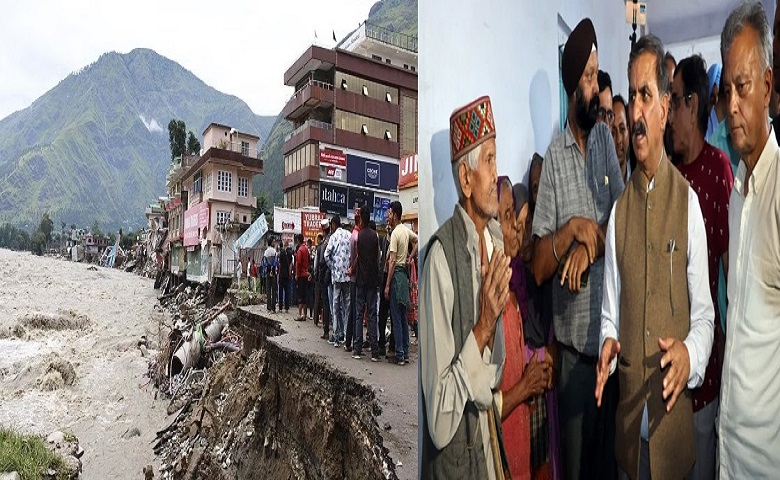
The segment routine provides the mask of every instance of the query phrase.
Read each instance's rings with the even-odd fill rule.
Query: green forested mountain
[[[417,37],[418,28],[418,4],[417,0],[382,0],[375,3],[372,7],[369,13],[369,22],[388,29],[392,31]]]
[[[222,93],[207,85],[179,64],[147,49],[136,49],[126,54],[106,53],[92,64],[70,75],[28,107],[0,120],[0,223],[7,222],[24,227],[35,226],[46,211],[55,222],[90,226],[96,219],[105,231],[145,224],[144,211],[147,204],[165,193],[165,176],[170,163],[170,155],[167,125],[171,118],[183,119],[198,138],[210,122],[222,123],[266,139],[275,118],[258,116],[240,98]]]
[[[280,117],[276,121],[268,136],[264,147],[266,160],[264,166],[265,175],[255,177],[254,188],[255,192],[265,192],[271,202],[275,204],[281,204],[283,200],[282,182],[283,174],[283,150],[284,137],[294,130],[291,123]],[[369,22],[396,32],[417,36],[417,16],[418,4],[417,0],[380,0],[374,4],[370,10],[368,17]],[[296,59],[290,58],[290,65]],[[290,88],[290,94],[294,93]]]

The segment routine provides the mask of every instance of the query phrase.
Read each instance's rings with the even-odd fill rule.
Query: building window
[[[210,172],[204,176],[204,191],[205,193],[209,193],[211,192],[211,188],[212,178],[211,172]]]
[[[228,192],[228,193],[232,192],[232,173],[225,171],[218,171],[217,187],[217,191],[224,192]]]
[[[193,193],[201,193],[202,191],[202,176],[201,172],[197,172],[195,176],[193,183]]]
[[[219,209],[216,213],[217,224],[220,225],[226,224],[226,223],[230,222],[231,212],[227,211],[219,211]]]
[[[374,54],[372,54],[372,59],[380,61],[382,61],[382,57],[378,55]]]
[[[385,60],[386,62],[386,64],[391,64],[391,58],[390,60],[389,58]]]
[[[383,121],[373,118],[336,109],[334,113],[334,127],[354,133],[370,136],[381,139],[386,139],[384,131],[389,130],[392,141],[398,141],[398,124]],[[405,118],[402,114],[401,118],[406,122]]]
[[[238,177],[238,196],[241,197],[247,197],[248,195],[248,179],[245,177]]]
[[[241,154],[244,156],[249,156],[249,143],[247,142],[242,141],[241,144]]]
[[[363,85],[362,88],[362,92],[364,96],[368,96],[368,87],[365,85]]]
[[[386,93],[391,93],[391,103],[397,104],[397,98],[399,93],[398,89],[386,84],[369,80],[369,79],[360,77],[343,72],[337,71],[334,76],[334,85],[341,85],[342,89],[362,94],[371,98],[382,101],[386,101]],[[363,86],[367,87],[367,92],[363,94]]]

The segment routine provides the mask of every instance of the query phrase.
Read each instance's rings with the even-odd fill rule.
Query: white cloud
[[[155,133],[156,132],[162,133],[163,129],[155,118],[151,118],[147,120],[144,115],[138,115],[140,119],[149,132]]]
[[[180,0],[161,2],[154,0],[137,0],[133,2],[111,2],[43,0],[35,2],[13,2],[3,7],[3,27],[0,31],[0,45],[13,46],[0,49],[0,118],[26,107],[69,74],[93,62],[103,53],[110,51],[125,53],[140,47],[150,48],[179,63],[216,89],[237,96],[248,103],[254,112],[263,115],[277,115],[294,91],[283,84],[283,74],[314,40],[315,29],[321,42],[332,47],[332,31],[339,40],[365,20],[375,0],[340,0],[334,3],[315,0],[299,0],[295,2],[260,2],[252,0],[236,0],[226,3]]]

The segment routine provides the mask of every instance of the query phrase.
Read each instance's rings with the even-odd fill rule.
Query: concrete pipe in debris
[[[205,331],[199,327],[194,331],[189,340],[185,341],[177,350],[171,359],[170,372],[171,377],[186,371],[194,365],[198,363],[206,340],[213,342],[221,340],[223,330],[228,327],[229,321],[225,313],[221,314],[205,328]]]

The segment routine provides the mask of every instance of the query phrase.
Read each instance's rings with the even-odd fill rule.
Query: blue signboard
[[[370,187],[390,191],[397,191],[399,170],[398,164],[375,160],[368,159],[357,155],[347,154],[347,182],[354,185]]]
[[[391,199],[386,197],[375,195],[374,200],[374,206],[372,214],[372,219],[377,225],[386,223],[386,213],[390,208]]]

